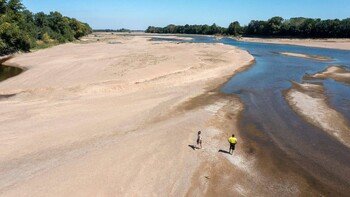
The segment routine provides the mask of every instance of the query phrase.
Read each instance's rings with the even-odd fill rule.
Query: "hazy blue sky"
[[[222,26],[227,26],[232,21],[237,20],[242,24],[246,24],[253,19],[267,19],[273,16],[281,16],[285,18],[300,16],[319,18],[341,18],[339,19],[350,17],[350,0],[24,0],[23,2],[26,7],[33,12],[43,11],[47,13],[51,11],[58,11],[67,16],[74,17],[88,23],[94,28],[114,28],[146,29],[149,25],[160,26],[164,26],[168,24],[210,24],[215,23]]]

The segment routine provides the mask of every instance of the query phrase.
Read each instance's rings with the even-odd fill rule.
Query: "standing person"
[[[198,131],[197,138],[197,148],[202,149],[202,140],[201,131]]]
[[[229,152],[232,156],[234,149],[235,151],[235,146],[237,143],[237,139],[234,134],[228,139],[228,140],[230,144]],[[232,149],[232,154],[231,152]]]

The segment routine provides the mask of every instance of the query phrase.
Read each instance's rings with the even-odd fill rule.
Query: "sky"
[[[24,0],[22,1],[26,8],[35,13],[41,11],[47,13],[51,11],[58,11],[65,15],[88,23],[95,29],[113,29],[126,28],[136,30],[143,30],[150,26],[165,26],[169,24],[185,25],[186,24],[215,24],[226,27],[232,22],[237,20],[244,25],[248,24],[252,20],[266,20],[274,16],[279,16],[286,18],[301,16],[306,17],[326,19],[332,19],[337,18],[341,19],[350,17],[350,0]]]

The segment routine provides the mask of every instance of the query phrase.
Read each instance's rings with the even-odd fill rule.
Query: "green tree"
[[[239,22],[237,21],[233,22],[229,25],[229,26],[227,30],[227,33],[230,35],[237,36],[242,34],[242,27],[241,27]]]
[[[267,22],[267,28],[266,26],[267,30],[265,31],[267,31],[269,35],[277,35],[281,33],[282,23],[284,19],[281,17],[274,17],[270,19]]]
[[[72,41],[90,33],[92,31],[89,25],[81,22],[77,20],[62,16],[59,12],[53,12],[48,15],[43,13],[33,14],[24,7],[20,0],[0,0],[0,55],[11,53],[21,50],[22,51],[29,51],[32,47],[36,45],[38,39],[49,40],[53,39],[62,42]]]
[[[189,25],[187,24],[183,26],[171,25],[164,27],[157,27],[151,26],[145,31],[149,33],[169,33],[192,34],[204,34],[208,35],[219,34],[227,34],[236,36],[241,34],[249,36],[263,36],[286,37],[322,38],[350,38],[350,18],[341,20],[337,19],[331,20],[326,20],[298,17],[292,18],[285,20],[281,17],[273,17],[266,21],[260,20],[252,20],[247,26],[241,27],[237,21],[231,23],[227,29],[216,25],[215,22],[212,26],[204,25]]]
[[[24,8],[24,7],[20,0],[9,0],[7,4],[7,8],[15,12],[19,12],[23,10]]]
[[[2,15],[6,13],[6,9],[7,3],[6,5],[6,0],[0,0],[0,15]]]

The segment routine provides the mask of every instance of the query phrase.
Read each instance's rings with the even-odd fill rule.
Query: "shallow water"
[[[13,77],[21,73],[23,70],[20,68],[8,66],[3,66],[5,65],[0,64],[0,82],[12,77]]]
[[[339,64],[350,69],[350,51],[274,44],[242,42],[227,38],[218,40],[212,37],[194,36],[191,42],[220,43],[236,46],[249,51],[254,56],[256,63],[249,69],[234,76],[220,90],[225,93],[238,95],[244,103],[245,109],[239,124],[241,132],[246,139],[259,144],[262,149],[269,147],[272,152],[277,151],[286,155],[279,167],[280,168],[292,166],[283,162],[294,163],[296,173],[314,183],[318,187],[325,186],[324,191],[329,194],[335,191],[345,194],[350,192],[350,149],[320,129],[311,125],[298,116],[289,106],[283,96],[283,92],[291,87],[291,81],[303,82],[303,77],[306,73],[313,74],[322,71],[330,65]],[[318,80],[324,85],[330,105],[345,116],[348,121],[350,117],[350,86],[328,79],[330,80]],[[332,61],[322,61],[281,55],[279,52],[290,52],[331,57]],[[264,136],[263,140],[258,136]]]
[[[295,163],[308,174],[303,176],[311,176],[312,181],[316,181],[328,187],[343,194],[349,192],[350,185],[350,150],[325,132],[309,124],[299,117],[288,105],[283,96],[283,91],[291,87],[290,80],[301,82],[303,77],[306,73],[312,74],[323,70],[330,65],[335,64],[340,64],[349,68],[350,62],[350,51],[335,50],[283,45],[238,42],[230,39],[222,39],[223,43],[240,47],[249,51],[256,58],[256,62],[252,68],[233,77],[221,90],[226,93],[234,93],[239,95],[246,107],[240,125],[242,132],[247,131],[246,137],[255,138],[254,134],[250,134],[249,131],[252,126],[268,137],[273,144],[289,156],[291,161]],[[323,83],[330,102],[331,106],[341,113],[349,120],[350,116],[350,86],[331,80],[324,80]],[[314,60],[293,57],[289,57],[278,54],[277,52],[291,52],[331,57],[334,60],[325,62]]]

